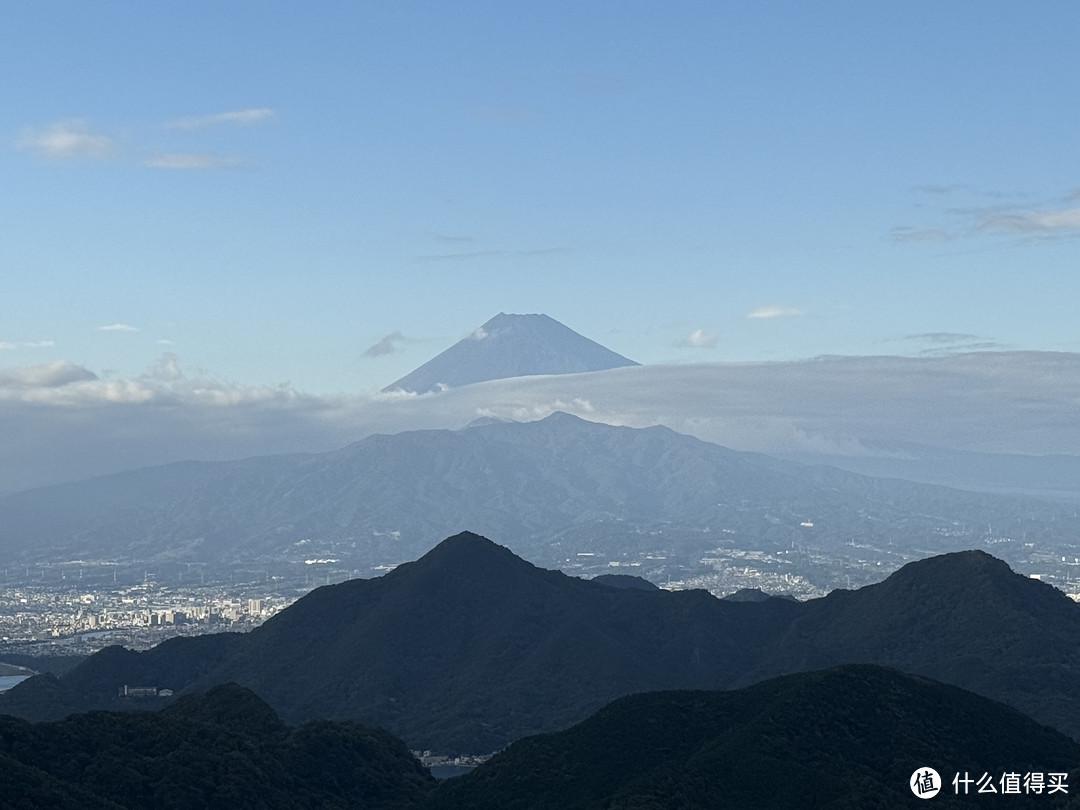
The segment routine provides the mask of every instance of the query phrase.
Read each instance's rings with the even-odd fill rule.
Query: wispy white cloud
[[[0,370],[0,491],[8,491],[184,459],[224,459],[246,455],[336,448],[360,437],[347,416],[365,400],[306,396],[287,386],[247,386],[222,381],[202,372],[193,377],[184,373],[176,359],[168,355],[136,380],[101,376],[82,366],[66,361],[37,366]],[[383,424],[393,432],[392,422]]]
[[[690,332],[687,336],[677,343],[678,347],[704,349],[710,349],[715,348],[717,344],[717,340],[715,336],[703,329],[698,328]]]
[[[18,401],[52,405],[91,406],[109,403],[207,404],[224,405],[287,400],[304,397],[286,386],[246,386],[217,380],[207,376],[189,377],[184,373],[178,357],[172,353],[166,353],[139,378],[129,379],[100,376],[83,366],[65,360],[39,365],[0,370],[0,401]]]
[[[420,255],[417,260],[424,262],[461,262],[499,258],[517,257],[526,258],[538,258],[561,255],[570,253],[571,249],[561,246],[552,247],[509,251],[503,250],[482,250],[463,252]]]
[[[97,327],[97,331],[116,332],[136,332],[140,331],[138,327],[122,323],[113,323],[115,324],[105,325]]]
[[[958,184],[921,184],[914,187],[914,190],[922,194],[935,195],[946,195],[959,190],[963,190],[968,187]]]
[[[1080,237],[1080,207],[1075,206],[1080,200],[1080,189],[1064,194],[1032,201],[1033,195],[1023,192],[985,191],[962,185],[937,186],[925,185],[914,189],[922,194],[941,196],[962,193],[969,198],[993,199],[999,202],[993,205],[982,204],[942,208],[937,212],[944,224],[922,227],[898,226],[891,229],[887,238],[896,243],[938,243],[964,238],[995,236],[1020,238],[1029,242]],[[927,209],[928,205],[920,203],[920,208]]]
[[[29,341],[18,343],[4,341],[0,341],[0,350],[10,350],[18,348],[47,348],[52,347],[56,344],[51,340],[42,340],[38,341]]]
[[[167,352],[161,356],[156,364],[144,375],[144,379],[170,383],[184,379],[185,375],[181,367],[179,359],[177,355],[171,352]]]
[[[275,111],[269,108],[250,108],[212,114],[179,118],[166,123],[168,129],[193,130],[225,125],[250,125],[270,120],[276,116]]]
[[[497,250],[485,250],[483,251],[476,251],[455,253],[433,254],[422,255],[417,258],[424,262],[460,262],[481,259],[486,259],[503,257],[507,255],[505,251]]]
[[[1054,210],[1003,210],[987,212],[978,215],[975,226],[977,230],[1010,234],[1031,235],[1080,235],[1080,207]]]
[[[601,70],[593,70],[563,74],[563,81],[571,88],[579,91],[604,95],[613,94],[622,94],[634,88],[638,82],[636,78],[630,75]]]
[[[941,228],[918,228],[903,226],[893,227],[890,233],[890,240],[899,243],[921,243],[945,242],[951,239],[949,232]]]
[[[937,356],[960,353],[990,351],[1001,351],[1005,346],[991,339],[970,333],[936,332],[905,335],[902,340],[930,345],[919,350],[919,354],[926,356]]]
[[[801,315],[802,311],[796,308],[783,306],[767,306],[755,309],[748,314],[746,318],[755,319],[770,319],[788,317],[793,317]]]
[[[44,128],[28,128],[23,130],[16,143],[19,148],[31,151],[43,158],[100,158],[108,156],[115,150],[112,138],[92,132],[86,122],[81,120],[67,120],[54,123]]]
[[[570,248],[559,246],[554,247],[522,250],[515,251],[510,255],[524,257],[541,257],[568,254],[572,252]]]
[[[968,333],[940,332],[929,332],[925,333],[909,334],[904,336],[903,340],[922,341],[938,344],[955,344],[961,342],[969,342],[973,340],[983,340],[979,336]]]
[[[403,333],[398,330],[385,336],[379,341],[366,349],[361,356],[365,358],[375,358],[384,356],[401,351],[399,344],[407,340]]]
[[[939,346],[922,349],[919,353],[924,356],[942,356],[948,354],[955,354],[977,352],[998,352],[1003,349],[1003,345],[997,342],[988,340],[977,341],[947,346]]]
[[[143,166],[179,170],[207,170],[234,169],[243,166],[243,162],[235,158],[229,158],[208,154],[186,153],[162,153],[147,157],[142,162]]]
[[[102,158],[114,155],[117,145],[111,137],[92,130],[83,119],[70,119],[56,122],[44,127],[23,129],[15,143],[16,147],[34,153],[40,157],[53,159]],[[236,158],[204,153],[173,151],[152,153],[138,161],[147,167],[181,170],[203,170],[242,168],[247,163]],[[195,130],[227,125],[242,126],[254,124],[272,119],[276,114],[270,108],[251,108],[208,115],[178,119],[164,125],[171,130]]]
[[[477,119],[488,121],[521,122],[534,118],[537,113],[534,109],[527,107],[504,106],[502,107],[480,107],[474,109],[473,114]]]
[[[6,390],[24,391],[34,389],[53,389],[76,383],[97,380],[98,376],[86,368],[65,360],[61,360],[46,364],[22,367],[9,370],[0,370],[0,393]]]

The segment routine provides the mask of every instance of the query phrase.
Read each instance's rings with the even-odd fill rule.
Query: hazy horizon
[[[0,492],[181,458],[217,458],[338,447],[374,431],[460,426],[485,413],[532,418],[560,408],[619,424],[662,424],[741,449],[832,450],[910,432],[906,440],[995,452],[1080,453],[1071,418],[1076,388],[1080,178],[1069,171],[1075,152],[1078,7],[964,3],[868,7],[864,4],[550,4],[530,9],[497,3],[298,6],[282,2],[153,6],[66,3],[11,6],[0,36],[10,81],[1,96],[4,239],[0,243],[9,306],[0,325]],[[499,313],[542,313],[645,367],[634,374],[490,385],[438,401],[387,399],[377,393]]]
[[[581,374],[510,378],[421,395],[403,393],[314,396],[283,388],[245,386],[186,375],[178,364],[168,373],[131,380],[85,379],[69,369],[56,368],[51,376],[0,379],[0,420],[6,437],[0,452],[0,491],[22,489],[181,460],[223,460],[256,455],[333,450],[371,434],[420,429],[457,429],[482,416],[531,421],[562,410],[592,421],[637,427],[659,424],[735,449],[779,454],[880,455],[884,444],[908,443],[972,452],[1080,456],[1080,427],[1075,418],[1075,404],[1080,398],[1080,355],[1065,353],[981,353],[925,358],[879,357],[832,357],[790,362],[634,366]]]

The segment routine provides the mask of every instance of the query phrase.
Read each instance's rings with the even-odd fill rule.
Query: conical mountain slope
[[[383,389],[387,392],[397,390],[422,393],[490,380],[523,376],[565,374],[602,370],[638,364],[575,332],[547,315],[539,314],[510,314],[500,313],[466,337],[409,374]]]

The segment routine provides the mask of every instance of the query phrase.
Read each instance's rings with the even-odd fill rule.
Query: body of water
[[[14,686],[30,676],[18,675],[16,676],[0,676],[0,691],[4,691]]]
[[[474,769],[468,766],[450,765],[437,765],[430,768],[431,775],[438,779],[445,779],[465,774]]]

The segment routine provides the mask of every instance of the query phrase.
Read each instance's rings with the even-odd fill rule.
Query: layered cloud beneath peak
[[[188,378],[184,373],[176,356],[167,352],[151,369],[137,378],[131,379],[103,377],[82,366],[63,360],[45,364],[0,371],[0,402],[18,402],[62,408],[96,407],[107,404],[153,404],[173,407],[197,404],[236,404],[286,401],[302,396],[286,386],[242,386],[207,378]]]
[[[353,434],[341,432],[348,423],[351,404],[339,398],[307,396],[287,386],[244,386],[215,379],[207,375],[186,376],[175,355],[167,354],[138,378],[108,378],[66,360],[39,366],[0,370],[0,493],[186,459],[217,460],[268,453],[330,449],[346,442]]]
[[[371,434],[417,429],[460,428],[481,416],[528,420],[564,410],[594,421],[638,427],[659,424],[737,449],[776,453],[870,454],[877,445],[906,442],[972,451],[1080,455],[1080,355],[1059,353],[986,352],[918,357],[831,357],[795,362],[634,366],[593,373],[497,380],[429,394],[308,395],[287,386],[245,386],[185,372],[178,358],[169,353],[137,379],[112,379],[67,362],[0,371],[0,492],[186,459],[219,460],[274,453],[333,450]]]

